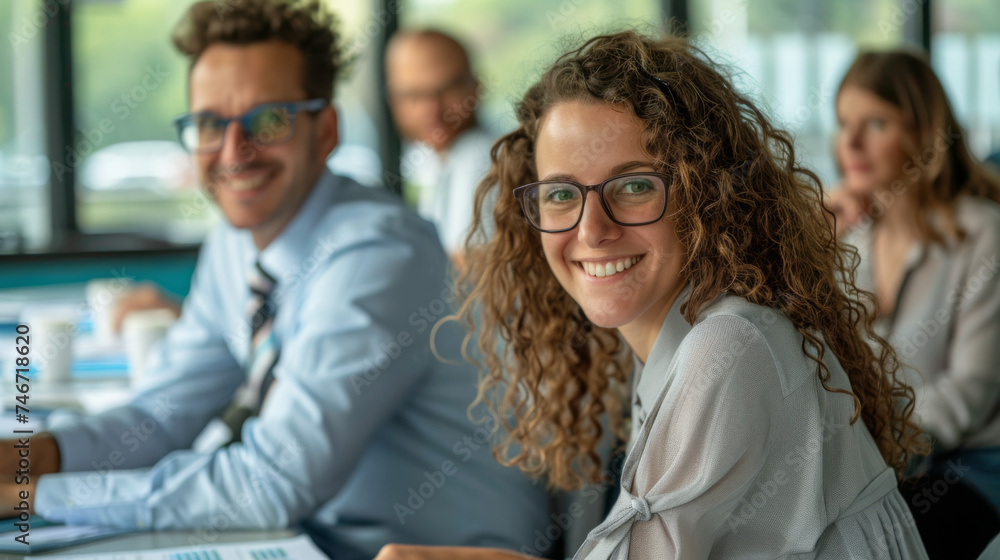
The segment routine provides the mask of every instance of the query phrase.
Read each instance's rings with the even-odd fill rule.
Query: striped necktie
[[[247,377],[221,415],[210,423],[193,444],[194,451],[209,451],[241,441],[242,426],[247,419],[258,414],[267,392],[274,380],[272,371],[279,357],[280,348],[272,327],[277,309],[271,296],[277,281],[265,271],[258,262],[248,274],[250,297],[245,311],[250,328],[250,350],[246,367]]]

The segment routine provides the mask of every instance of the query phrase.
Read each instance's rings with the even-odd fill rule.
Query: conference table
[[[9,437],[13,430],[27,428],[40,432],[50,411],[58,408],[60,414],[96,413],[127,402],[133,393],[125,351],[122,344],[100,347],[94,342],[91,318],[82,312],[78,318],[78,335],[73,344],[74,357],[70,380],[51,384],[40,379],[32,379],[29,404],[31,420],[27,425],[17,424],[14,415],[15,395],[7,382],[0,392],[0,437]],[[18,323],[29,323],[33,313],[61,311],[73,313],[81,309],[85,301],[85,287],[81,284],[7,290],[0,290],[0,371],[0,378],[13,380],[13,353],[15,328]],[[138,552],[189,546],[200,541],[194,531],[166,531],[130,533],[31,556],[45,556],[71,554],[119,554],[122,559],[135,557]],[[212,544],[241,543],[287,538],[300,533],[293,530],[275,531],[224,531],[218,533]],[[26,555],[0,553],[0,559],[20,559]]]
[[[40,554],[23,555],[9,554],[0,554],[0,560],[18,560],[28,557],[36,557],[43,558],[47,556],[64,555],[102,555],[113,554],[121,560],[130,560],[137,557],[140,553],[158,550],[191,546],[193,542],[200,542],[196,533],[192,531],[165,531],[161,532],[142,532],[129,534]],[[223,545],[233,543],[249,543],[289,538],[298,535],[299,531],[289,530],[276,530],[272,531],[220,531],[213,540],[212,545]]]

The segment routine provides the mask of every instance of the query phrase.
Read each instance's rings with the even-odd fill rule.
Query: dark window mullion
[[[661,8],[666,20],[670,20],[678,24],[683,28],[689,28],[689,19],[688,0],[661,0]]]
[[[906,17],[903,29],[904,41],[911,44],[918,45],[930,53],[931,49],[932,16],[933,12],[932,0],[897,0],[900,8]]]
[[[79,231],[76,208],[75,175],[75,164],[79,163],[71,158],[67,161],[67,146],[72,146],[76,136],[74,121],[72,47],[71,37],[72,23],[72,0],[62,0],[45,29],[44,78],[47,142],[47,152],[50,163],[50,214],[53,233],[52,248],[59,247]]]
[[[401,143],[395,127],[387,100],[383,94],[383,100],[378,104],[379,112],[377,119],[377,124],[379,131],[379,150],[382,161],[384,186],[397,194],[402,194],[402,182],[400,178]],[[376,13],[383,15],[376,59],[377,71],[376,79],[379,92],[388,92],[385,69],[385,55],[389,39],[398,29],[398,14],[400,3],[406,0],[376,0]]]

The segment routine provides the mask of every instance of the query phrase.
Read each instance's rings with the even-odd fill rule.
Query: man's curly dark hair
[[[206,48],[217,43],[240,45],[275,40],[283,41],[297,47],[303,56],[303,69],[304,89],[308,98],[321,98],[332,101],[335,81],[343,70],[346,62],[336,16],[317,0],[210,0],[194,3],[175,28],[172,37],[174,45],[181,53],[190,57],[192,68]]]

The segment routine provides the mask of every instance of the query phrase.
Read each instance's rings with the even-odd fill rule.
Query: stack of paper
[[[69,555],[58,555],[39,557],[48,560],[218,560],[273,560],[277,559],[294,560],[324,560],[328,558],[312,543],[308,536],[302,535],[285,539],[259,541],[243,544],[228,544],[212,546],[200,546],[103,554]]]
[[[25,545],[14,539],[22,533],[16,531],[0,533],[0,552],[23,554],[44,552],[119,535],[132,531],[110,527],[88,526],[71,526],[47,524],[34,515],[29,521],[30,529],[26,539],[30,546]],[[3,524],[9,529],[12,521],[7,519]]]

